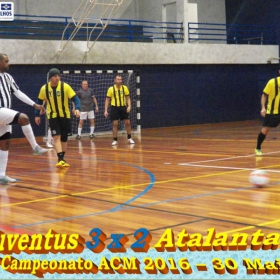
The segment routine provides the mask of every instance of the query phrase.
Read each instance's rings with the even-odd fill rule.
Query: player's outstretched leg
[[[48,151],[48,150],[43,148],[37,144],[29,119],[27,115],[22,113],[20,113],[18,120],[18,124],[21,125],[23,133],[29,142],[33,150],[33,152],[35,155],[39,155],[44,153]]]

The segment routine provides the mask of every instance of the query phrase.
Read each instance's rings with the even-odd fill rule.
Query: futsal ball
[[[270,180],[268,174],[265,170],[255,170],[250,174],[249,179],[250,183],[257,187],[262,187],[266,186],[269,182]]]

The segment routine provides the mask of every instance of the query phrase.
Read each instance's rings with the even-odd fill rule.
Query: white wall
[[[82,1],[84,7],[86,0],[14,0],[15,10],[16,15],[17,14],[42,15],[63,16],[71,17]],[[162,14],[161,10],[164,3],[168,2],[168,0],[126,0],[124,2],[115,16],[117,18],[134,19],[156,21],[162,21]],[[189,3],[197,3],[198,9],[198,21],[203,22],[208,22],[225,23],[225,0],[188,0]],[[97,18],[100,12],[96,6],[92,11],[92,15]],[[180,2],[183,0],[169,0],[171,2]],[[174,15],[173,19],[179,18],[179,15]]]
[[[139,20],[139,8],[138,1],[136,0],[125,0],[124,4],[126,4],[126,8],[124,8],[120,9],[118,14],[117,14],[115,18],[128,19]]]
[[[57,16],[72,17],[74,13],[82,3],[82,7],[91,7],[87,4],[89,0],[14,0],[15,12],[17,14],[37,15],[52,16]],[[130,4],[135,0],[125,0],[114,17],[117,18],[121,17],[125,10],[129,8]],[[94,18],[98,18],[102,12],[100,6],[96,5],[91,11],[90,16]]]
[[[225,24],[226,22],[226,13],[225,0],[189,0],[189,3],[196,3],[197,7],[197,22],[202,23],[212,23]],[[216,34],[220,34],[223,36],[211,36],[212,39],[221,39],[226,40],[226,35],[225,26],[217,26],[214,28],[221,28],[221,31],[216,30],[215,32]],[[224,44],[225,41],[218,41],[220,40],[210,41],[205,40],[198,43],[209,43]],[[202,30],[198,31],[198,32],[206,34],[209,33],[213,33],[213,31]],[[203,25],[197,25],[197,27],[204,28],[209,28],[209,26]],[[207,38],[203,35],[199,35],[195,37],[202,38]],[[190,41],[193,43],[197,43],[197,41]],[[193,20],[189,20],[190,23]],[[193,24],[192,27],[196,27]]]
[[[189,3],[197,3],[198,11],[198,22],[207,23],[218,23],[225,24],[226,22],[226,13],[225,0],[188,0]]]
[[[187,64],[267,64],[267,57],[278,57],[279,51],[279,46],[253,45],[232,45],[210,44],[164,44],[142,43],[99,42],[97,42],[93,47],[90,52],[86,53],[86,42],[72,41],[64,51],[58,52],[60,45],[60,41],[17,40],[1,39],[0,46],[1,51],[9,55],[11,64],[109,64],[116,65],[127,64]]]
[[[226,23],[226,19],[225,0],[188,0],[189,3],[197,3],[198,20],[199,22],[208,23]],[[170,2],[178,2],[175,4],[180,5],[181,0],[134,0],[135,5],[138,5],[139,19],[142,20],[150,20],[161,21],[161,9],[163,4]],[[182,15],[178,14],[176,17],[179,22],[179,18],[182,18]],[[180,13],[180,9],[179,9],[177,13]],[[175,15],[174,18],[175,20]]]
[[[64,16],[70,16],[70,18],[79,5],[81,1],[79,0],[25,0],[14,0],[15,6],[15,13],[18,14],[41,15]]]

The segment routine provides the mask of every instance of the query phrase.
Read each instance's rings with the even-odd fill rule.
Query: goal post
[[[68,83],[74,90],[76,93],[81,87],[81,82],[87,79],[89,88],[93,89],[94,94],[98,103],[99,111],[95,112],[95,129],[94,134],[99,135],[112,133],[112,124],[110,117],[106,118],[104,116],[104,110],[107,91],[109,87],[113,86],[115,76],[118,74],[122,76],[123,84],[127,86],[130,92],[131,104],[130,121],[131,123],[132,133],[141,133],[141,127],[140,122],[141,118],[140,109],[140,76],[138,71],[128,70],[87,70],[83,71],[79,70],[61,70],[61,81]],[[71,113],[71,127],[72,139],[77,135],[79,120]],[[82,130],[82,136],[89,136],[90,132],[90,121],[85,119]],[[125,127],[123,121],[119,121],[119,129],[120,133],[125,131]],[[70,110],[73,104],[69,104]],[[45,135],[47,135],[47,125]],[[110,105],[109,107],[109,115],[110,113]]]

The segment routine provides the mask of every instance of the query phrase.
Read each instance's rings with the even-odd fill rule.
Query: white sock
[[[48,129],[47,142],[50,143],[52,142],[52,138],[51,131],[52,130]]]
[[[22,130],[25,136],[29,142],[33,150],[34,150],[37,145],[38,145],[35,138],[32,128],[30,124],[27,125],[23,126],[22,125]]]
[[[78,128],[78,135],[80,135],[81,137],[82,128]]]
[[[93,134],[94,132],[95,126],[91,126],[90,129],[90,134]]]
[[[6,171],[8,159],[8,151],[4,151],[0,150],[0,177],[6,176]]]

